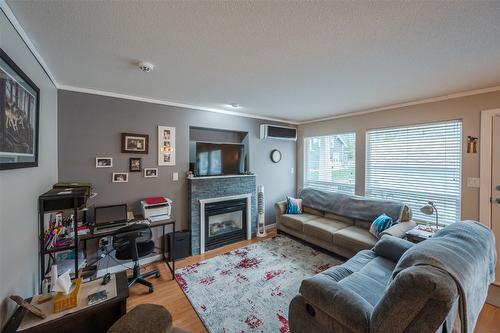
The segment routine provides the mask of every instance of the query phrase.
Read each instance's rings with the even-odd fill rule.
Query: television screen
[[[243,144],[231,144],[217,143],[197,142],[191,147],[196,150],[190,155],[194,155],[195,161],[192,161],[192,166],[194,163],[194,170],[193,170],[195,176],[235,175],[245,173],[245,150]]]

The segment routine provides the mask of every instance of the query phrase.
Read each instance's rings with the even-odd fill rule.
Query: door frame
[[[479,203],[480,207],[479,221],[490,228],[492,228],[491,213],[492,201],[491,203],[492,193],[491,187],[492,183],[492,168],[491,164],[492,160],[492,135],[493,117],[500,116],[500,109],[481,110],[480,146],[480,199]]]

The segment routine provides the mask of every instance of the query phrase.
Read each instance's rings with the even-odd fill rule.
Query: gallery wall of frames
[[[175,166],[175,127],[162,126],[158,126],[158,134],[157,147],[156,151],[158,155],[157,166]],[[128,183],[130,174],[138,174],[145,178],[157,178],[159,174],[159,168],[153,165],[143,165],[143,157],[136,156],[132,157],[128,157],[128,170],[112,170],[110,175],[112,183]],[[149,154],[149,146],[150,144],[149,135],[136,133],[121,133],[121,158],[127,159],[127,154],[133,154],[137,155],[142,154]],[[95,168],[113,169],[113,157],[107,156],[97,156],[95,159]]]

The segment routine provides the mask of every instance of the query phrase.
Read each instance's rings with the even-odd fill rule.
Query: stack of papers
[[[418,226],[414,228],[405,233],[407,234],[405,235],[409,236],[421,238],[428,238],[432,237],[435,233],[434,231],[429,231],[434,229],[430,229],[426,227],[422,227]]]

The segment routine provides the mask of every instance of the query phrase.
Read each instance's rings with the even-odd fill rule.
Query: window
[[[344,134],[305,138],[304,144],[305,150],[304,179],[304,187],[311,187],[325,190],[342,192],[354,195],[355,187],[355,133]]]
[[[435,216],[428,216],[420,212],[420,208],[429,201],[433,201],[437,207],[440,223],[448,224],[460,220],[461,212],[461,154],[462,121],[450,121],[405,127],[372,130],[367,133],[366,174],[366,196],[378,198],[400,200],[406,203],[412,208],[415,219],[431,222],[435,221]]]

